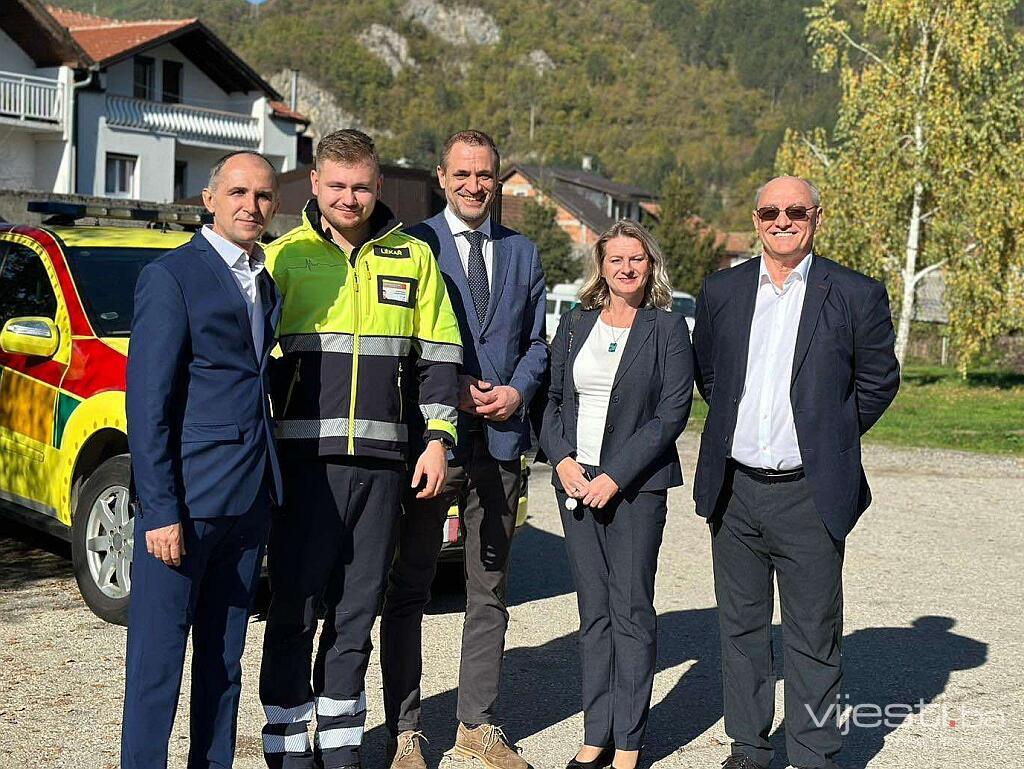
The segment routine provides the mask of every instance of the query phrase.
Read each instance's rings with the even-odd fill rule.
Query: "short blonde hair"
[[[643,306],[670,310],[672,302],[672,289],[670,284],[663,254],[655,239],[643,226],[632,220],[624,219],[617,222],[600,236],[593,248],[591,261],[585,281],[579,296],[581,305],[587,310],[598,309],[608,306],[610,299],[610,291],[602,273],[602,265],[605,257],[607,244],[610,240],[621,237],[635,239],[641,244],[646,255],[651,262],[651,270],[645,286]]]

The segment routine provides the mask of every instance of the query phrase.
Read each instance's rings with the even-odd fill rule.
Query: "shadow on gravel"
[[[73,578],[70,545],[51,535],[26,526],[6,518],[0,517],[0,591],[18,590],[38,581],[59,578]]]
[[[671,612],[659,616],[659,647],[657,670],[664,671],[694,660],[672,689],[651,711],[644,763],[663,759],[701,734],[721,718],[721,692],[719,680],[719,649],[716,610],[709,608]],[[502,696],[499,704],[501,723],[510,739],[517,741],[538,733],[580,712],[580,665],[576,632],[552,640],[540,646],[512,649],[506,653],[502,673]],[[423,701],[423,729],[430,742],[429,752],[436,758],[453,743],[456,724],[457,689],[453,688]],[[574,735],[571,744],[562,745],[565,755],[549,756],[526,756],[539,767],[562,765],[570,758],[578,744]],[[387,736],[386,727],[380,726],[366,733],[366,758],[383,749]]]
[[[987,662],[988,644],[953,632],[956,622],[953,618],[942,616],[921,616],[908,628],[886,627],[864,628],[844,637],[843,645],[844,671],[842,708],[852,708],[858,719],[848,719],[843,749],[838,758],[840,765],[849,769],[865,768],[884,748],[886,737],[908,721],[921,721],[924,726],[939,724],[945,729],[965,728],[963,705],[929,708],[945,690],[953,671],[981,667]],[[786,766],[784,722],[770,738],[777,755],[772,766]],[[776,642],[781,641],[781,629],[777,626],[773,629]],[[977,718],[969,722],[977,727]]]

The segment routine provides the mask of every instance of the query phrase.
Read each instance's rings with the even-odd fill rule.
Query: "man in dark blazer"
[[[536,246],[521,235],[491,220],[489,214],[497,188],[498,152],[491,138],[479,131],[460,131],[446,141],[437,173],[448,203],[445,211],[407,231],[430,245],[438,259],[461,330],[464,352],[460,381],[458,436],[444,491],[433,500],[410,499],[400,523],[398,548],[387,590],[381,624],[382,668],[386,717],[392,737],[389,747],[395,769],[423,769],[424,763],[419,743],[422,616],[443,538],[443,527],[450,505],[461,502],[467,598],[459,679],[457,753],[481,760],[488,769],[511,769],[528,766],[506,743],[494,719],[508,614],[506,606],[507,568],[521,490],[520,455],[530,447],[530,425],[525,416],[549,364],[545,333],[545,284]]]
[[[753,219],[763,247],[762,256],[706,278],[698,302],[693,338],[697,386],[710,407],[701,442],[694,489],[697,513],[709,519],[722,645],[725,726],[734,743],[724,769],[763,769],[773,757],[768,738],[775,708],[771,629],[775,574],[778,578],[786,656],[785,724],[788,759],[794,767],[832,767],[841,746],[838,717],[841,711],[842,569],[846,538],[871,499],[861,463],[860,437],[879,419],[897,393],[900,379],[887,293],[883,284],[813,253],[814,234],[822,219],[819,193],[807,180],[779,176],[759,190]]]
[[[258,240],[277,209],[277,179],[270,162],[255,152],[229,154],[215,165],[202,198],[215,219],[188,243],[145,266],[137,283],[127,375],[126,406],[135,495],[135,543],[127,648],[121,763],[122,769],[165,769],[190,628],[193,644],[188,769],[232,766],[243,652],[250,607],[258,583],[272,500],[281,501],[281,479],[273,442],[268,402],[267,364],[278,313],[278,294],[264,268]]]

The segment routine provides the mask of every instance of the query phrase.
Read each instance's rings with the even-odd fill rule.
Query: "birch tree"
[[[808,9],[808,38],[815,50],[815,65],[823,71],[838,70],[843,96],[833,131],[789,132],[776,158],[777,171],[815,178],[822,185],[826,218],[820,241],[821,251],[887,282],[897,320],[896,353],[902,364],[906,356],[915,306],[915,290],[928,274],[943,270],[951,337],[963,370],[994,337],[1021,326],[1024,297],[1024,95],[1022,44],[1008,24],[1015,0],[860,0],[857,25],[841,17],[836,0],[824,0]]]

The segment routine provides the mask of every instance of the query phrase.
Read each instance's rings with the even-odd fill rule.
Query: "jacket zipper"
[[[404,420],[404,401],[402,391],[402,383],[403,363],[400,359],[398,363],[397,380],[398,401],[399,407],[399,415],[398,422],[401,424]]]
[[[354,292],[354,326],[351,381],[350,386],[350,400],[348,434],[348,451],[349,455],[355,455],[355,416],[358,370],[360,338],[360,326],[361,310],[359,298],[359,282],[358,275],[359,251],[357,251],[352,268],[352,284]]]

